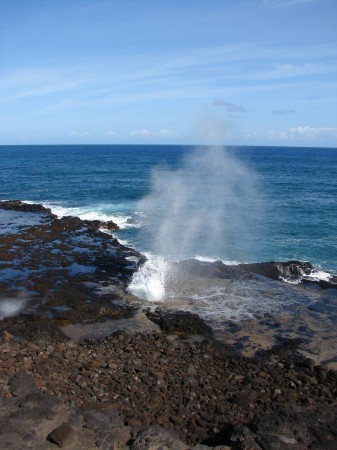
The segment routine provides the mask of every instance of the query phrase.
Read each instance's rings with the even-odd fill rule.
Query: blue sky
[[[122,0],[12,0],[0,2],[0,144],[94,144],[146,143],[157,144],[190,144],[213,143],[247,145],[337,146],[337,0],[331,0]]]

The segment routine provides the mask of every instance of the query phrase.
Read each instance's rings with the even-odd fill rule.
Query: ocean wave
[[[311,274],[305,276],[305,278],[314,281],[330,281],[333,279],[333,275],[330,273],[323,270],[319,268],[315,269],[310,273]]]
[[[323,281],[328,282],[334,281],[336,275],[317,267],[317,268],[314,267],[311,271],[310,273],[303,273],[295,277],[295,276],[290,277],[284,276],[280,276],[281,280],[287,283],[294,284],[299,284],[305,281],[319,282]]]
[[[134,228],[138,228],[139,224],[136,222],[131,214],[127,212],[122,212],[123,205],[104,205],[92,207],[93,206],[74,207],[66,206],[62,203],[42,202],[43,206],[50,208],[53,213],[60,218],[67,216],[76,216],[83,220],[97,220],[105,222],[112,221],[118,225],[120,229]],[[24,201],[27,203],[36,203],[29,201]]]
[[[211,262],[221,261],[224,265],[235,266],[240,264],[242,263],[238,261],[228,260],[224,260],[220,258],[213,258],[206,256],[196,255],[193,259],[197,260],[201,262],[208,262],[213,263]]]

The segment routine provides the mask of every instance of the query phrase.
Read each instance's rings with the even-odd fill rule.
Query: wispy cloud
[[[1,97],[3,101],[9,101],[40,97],[69,92],[76,92],[77,90],[93,83],[95,79],[90,75],[79,74],[77,70],[69,71],[55,69],[51,70],[37,69],[33,71],[25,71],[14,73],[0,81],[0,96],[2,91],[6,94]]]
[[[263,0],[264,5],[271,8],[276,8],[289,7],[307,3],[309,3],[313,0]]]
[[[337,63],[334,61],[324,61],[309,63],[276,63],[270,60],[268,67],[262,71],[256,71],[249,74],[250,80],[268,80],[272,81],[275,80],[292,79],[298,77],[306,78],[337,72]],[[248,78],[248,76],[244,74],[240,79]]]
[[[287,110],[283,109],[279,109],[277,110],[273,110],[270,114],[277,115],[281,116],[295,113],[295,110],[293,109]]]
[[[242,107],[220,98],[217,98],[213,100],[213,105],[219,107],[224,107],[228,113],[243,113],[248,112],[248,110]]]
[[[54,114],[70,109],[93,105],[110,105],[151,99],[200,98],[208,96],[215,98],[214,105],[224,107],[229,112],[248,112],[244,107],[225,100],[226,92],[243,91],[261,89],[261,81],[267,81],[277,89],[276,82],[285,83],[298,79],[303,84],[305,80],[319,75],[337,73],[337,50],[330,45],[305,46],[282,48],[263,47],[245,42],[232,45],[185,49],[168,54],[146,54],[125,60],[121,57],[113,66],[103,61],[97,61],[96,67],[83,65],[61,70],[57,68],[47,70],[43,68],[14,73],[0,80],[0,98],[5,101],[15,103],[27,99],[36,99],[40,101],[40,112]]]

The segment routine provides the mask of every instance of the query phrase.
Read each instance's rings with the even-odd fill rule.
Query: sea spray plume
[[[137,295],[135,288],[136,279],[138,292],[143,292],[141,296],[150,299],[145,293],[152,285],[160,286],[161,294],[164,298],[166,279],[171,272],[169,263],[162,265],[163,258],[170,260],[179,260],[199,256],[230,260],[248,260],[254,244],[254,223],[257,217],[257,197],[255,188],[256,178],[243,164],[232,157],[221,147],[211,147],[207,148],[198,148],[186,156],[180,169],[173,171],[160,168],[153,171],[151,193],[139,202],[138,209],[144,219],[143,230],[152,243],[151,254],[159,255],[159,261],[153,255],[135,276],[129,288],[131,292]],[[152,299],[159,300],[159,294]]]
[[[158,257],[148,255],[148,258],[144,265],[135,274],[129,287],[130,292],[140,298],[151,301],[161,301],[165,295],[165,284],[169,269],[169,264],[163,257],[157,256]]]
[[[257,198],[255,186],[256,176],[247,169],[243,164],[232,157],[222,147],[198,148],[187,155],[180,169],[173,171],[162,169],[155,170],[152,177],[152,187],[150,195],[140,201],[138,206],[145,221],[143,231],[149,235],[152,243],[151,253],[174,259],[181,259],[193,257],[197,255],[239,260],[246,259],[252,242],[254,224],[256,213],[256,202]]]

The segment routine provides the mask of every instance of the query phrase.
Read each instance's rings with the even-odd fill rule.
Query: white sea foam
[[[198,255],[193,259],[195,259],[202,262],[213,262],[217,261],[217,259],[203,256]]]
[[[321,281],[319,280],[329,281],[332,279],[332,275],[329,273],[320,269],[314,269],[310,274],[305,276],[305,278],[310,280],[310,279],[314,281]]]
[[[241,263],[237,261],[227,260],[222,260],[219,258],[212,258],[210,257],[197,255],[192,259],[195,259],[201,262],[213,262],[220,261],[225,265],[229,265],[229,266],[242,264]]]
[[[169,269],[169,263],[162,257],[157,257],[148,255],[148,258],[144,265],[136,272],[128,288],[129,292],[138,297],[150,301],[162,301],[165,297],[165,285],[166,279]]]
[[[139,258],[135,256],[129,256],[125,258],[126,260],[137,263],[139,262]]]
[[[332,274],[323,270],[319,268],[314,268],[311,272],[310,274],[305,274],[303,271],[302,276],[301,276],[297,278],[293,278],[281,277],[282,281],[284,281],[291,284],[299,284],[303,281],[301,280],[315,281],[319,282],[320,281],[331,281],[333,278]]]
[[[111,206],[109,205],[98,206],[94,208],[88,207],[66,207],[62,204],[54,203],[43,203],[43,207],[44,206],[51,209],[53,213],[57,215],[60,218],[66,216],[74,216],[78,217],[83,220],[99,220],[104,222],[111,221],[115,222],[119,227],[120,229],[131,228],[136,228],[140,225],[133,221],[132,215],[122,212],[118,212],[118,205],[113,206],[116,211],[110,212]],[[123,205],[119,205],[121,210],[123,207]]]
[[[126,239],[121,238],[121,237],[114,232],[103,227],[101,227],[100,230],[101,231],[112,236],[112,237],[117,239],[120,244],[125,246],[126,247],[130,247],[130,242]]]
[[[281,280],[287,283],[296,285],[301,283],[301,278],[291,279],[283,277],[280,277]]]

